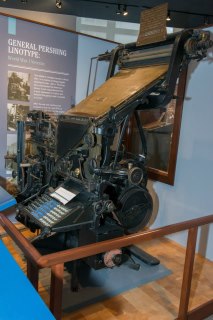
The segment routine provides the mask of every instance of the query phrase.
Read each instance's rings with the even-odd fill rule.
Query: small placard
[[[147,9],[143,11],[142,11],[141,15],[140,24],[140,31],[137,42],[137,46],[144,45],[161,41],[165,40],[167,35],[166,30],[166,20],[168,12],[168,2],[163,4],[155,7],[151,9]]]
[[[74,198],[77,194],[74,193],[69,191],[66,189],[62,187],[57,188],[54,192],[50,194],[51,196],[52,197],[58,200],[64,205],[65,205]]]

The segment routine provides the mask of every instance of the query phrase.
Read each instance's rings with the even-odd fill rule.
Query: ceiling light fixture
[[[170,11],[169,9],[168,14],[166,20],[167,21],[171,21],[171,16]]]
[[[118,4],[116,13],[117,15],[121,15],[121,6],[122,5]]]
[[[127,16],[128,15],[127,6],[125,4],[123,7],[123,16]]]
[[[62,7],[62,1],[58,0],[56,0],[56,7],[59,9],[63,8]]]

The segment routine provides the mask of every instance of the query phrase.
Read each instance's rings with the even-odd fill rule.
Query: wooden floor
[[[159,258],[163,265],[172,270],[172,274],[160,280],[142,286],[123,293],[115,297],[82,309],[76,312],[63,315],[63,320],[113,320],[117,319],[122,320],[157,320],[155,319],[166,320],[175,319],[177,315],[179,300],[183,266],[184,262],[184,256],[185,252],[184,248],[173,242],[167,239],[162,239],[143,243],[141,247],[151,254]],[[213,298],[213,263],[199,256],[196,257],[192,287],[192,292],[190,304],[190,309],[195,307]],[[47,304],[49,299],[48,286],[48,280],[49,274],[47,270],[42,270],[40,278],[39,292],[41,296]],[[3,240],[18,263],[25,272],[26,270],[26,264],[23,257],[17,252],[17,248],[9,238],[4,236]],[[30,236],[29,232],[24,231],[25,235]],[[213,319],[213,316],[209,318],[207,319]]]

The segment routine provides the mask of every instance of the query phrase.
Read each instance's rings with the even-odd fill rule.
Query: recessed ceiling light
[[[56,0],[56,7],[59,9],[63,8],[62,7],[62,1],[58,0]]]
[[[123,10],[123,16],[127,16],[128,14],[127,7],[128,6],[124,5]]]
[[[166,21],[171,21],[171,18],[170,11],[168,11],[168,15],[167,16]]]
[[[117,15],[121,15],[121,5],[119,3],[117,9],[116,13]]]

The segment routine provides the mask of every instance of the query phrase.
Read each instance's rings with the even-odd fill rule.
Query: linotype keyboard
[[[58,202],[57,200],[52,198],[48,195],[41,195],[43,196],[39,197],[28,205],[25,209],[28,213],[35,221],[37,223],[41,226],[46,226],[51,227],[63,219],[69,214],[70,210],[63,205]]]
[[[81,202],[77,201],[71,201],[71,203],[64,205],[56,199],[46,194],[44,194],[29,202],[27,206],[22,207],[21,211],[23,215],[42,229],[46,227],[53,231],[53,232],[66,231],[74,229],[79,225],[91,224],[92,220],[92,216],[90,211],[87,209],[85,213],[85,206]]]

